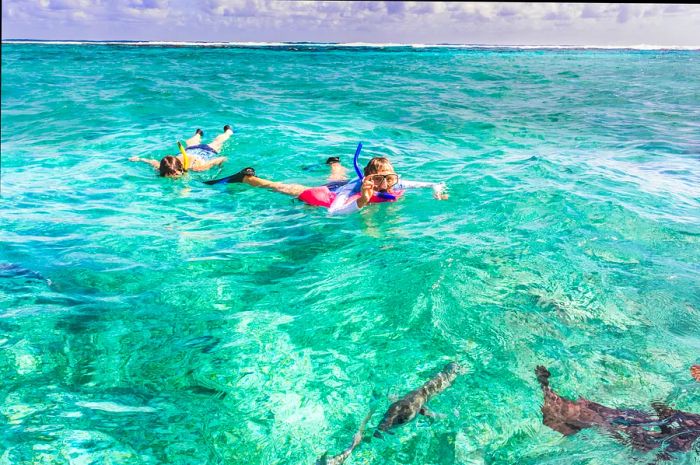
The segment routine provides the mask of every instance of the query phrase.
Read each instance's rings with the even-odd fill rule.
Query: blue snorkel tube
[[[364,178],[363,173],[359,166],[358,160],[362,147],[362,143],[360,142],[357,147],[354,157],[353,164],[354,162],[354,168],[358,177],[360,181],[360,186]],[[386,192],[378,192],[376,195],[381,198],[388,200],[396,200],[395,196]]]
[[[360,142],[357,147],[354,157],[354,168],[361,182],[363,179],[363,174],[359,166],[358,161],[359,155],[361,151],[362,147],[362,143]]]

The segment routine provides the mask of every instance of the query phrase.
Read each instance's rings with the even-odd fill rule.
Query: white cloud
[[[104,24],[106,29],[129,39],[163,36],[190,37],[195,40],[292,40],[408,42],[493,43],[593,43],[630,44],[633,39],[647,35],[646,43],[664,43],[671,40],[698,45],[700,41],[697,25],[700,21],[700,7],[694,5],[470,2],[461,3],[341,1],[216,0],[49,0],[4,0],[2,4],[3,18],[3,37],[47,37],[57,23],[63,24],[72,37],[80,37],[89,26]]]
[[[89,0],[48,0],[46,7],[52,10],[73,10],[86,8],[90,6]]]
[[[586,19],[598,19],[604,16],[605,12],[606,6],[598,4],[587,4],[583,6],[580,17]]]

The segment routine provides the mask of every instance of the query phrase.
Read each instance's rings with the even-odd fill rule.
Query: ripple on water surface
[[[362,442],[347,463],[458,464],[623,464],[655,457],[632,450],[595,429],[564,437],[543,425],[535,365],[547,365],[560,395],[586,398],[612,407],[648,410],[657,399],[681,410],[699,412],[698,385],[687,373],[700,354],[700,245],[698,56],[697,52],[543,50],[282,48],[226,48],[3,44],[0,290],[0,407],[3,447],[0,463],[174,463],[312,463],[326,451],[336,453],[347,447],[375,396],[379,399],[367,431],[373,431],[390,402],[424,383],[449,361],[459,361],[468,372],[429,404],[437,419],[421,417],[384,438]],[[425,191],[409,192],[400,202],[371,207],[360,214],[336,218],[278,194],[237,185],[206,187],[200,182],[253,165],[261,177],[317,185],[325,182],[325,158],[338,155],[348,168],[357,142],[364,141],[363,158],[388,155],[405,179],[447,182],[451,199],[438,203]],[[159,179],[147,165],[126,162],[132,156],[159,158],[177,151],[176,143],[202,127],[208,142],[226,123],[236,130],[221,152],[229,159],[218,173],[193,173],[178,181]],[[696,463],[698,452],[673,453],[671,463]]]

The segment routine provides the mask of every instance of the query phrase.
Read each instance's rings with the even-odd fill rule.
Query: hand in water
[[[450,197],[449,196],[446,192],[447,187],[443,184],[440,184],[440,185],[434,188],[433,189],[433,195],[435,199],[440,200],[446,200]]]

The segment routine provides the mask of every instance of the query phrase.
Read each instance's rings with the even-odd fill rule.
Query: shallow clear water
[[[404,49],[130,47],[126,46],[2,44],[2,150],[0,282],[0,464],[150,464],[311,463],[327,449],[333,454],[346,447],[376,392],[381,400],[369,426],[376,426],[391,401],[420,385],[452,359],[469,369],[429,405],[440,417],[433,423],[422,418],[395,431],[397,435],[362,443],[347,464],[626,464],[644,456],[593,430],[565,438],[541,424],[541,395],[533,371],[538,363],[550,367],[554,389],[616,407],[648,409],[651,401],[660,399],[679,409],[700,412],[700,384],[690,379],[688,367],[700,361],[700,62],[699,52]],[[127,162],[131,155],[157,158],[177,152],[175,143],[202,127],[207,142],[226,124],[237,131],[222,150],[229,159],[219,176],[253,165],[260,176],[315,185],[325,182],[325,157],[339,155],[348,167],[357,142],[364,141],[363,159],[386,154],[406,179],[447,182],[451,199],[438,203],[428,192],[412,191],[395,204],[375,205],[356,215],[335,218],[282,195],[238,185],[208,187],[201,184],[217,171],[176,181],[157,178],[149,166]],[[699,463],[697,452],[674,455],[673,463]]]

